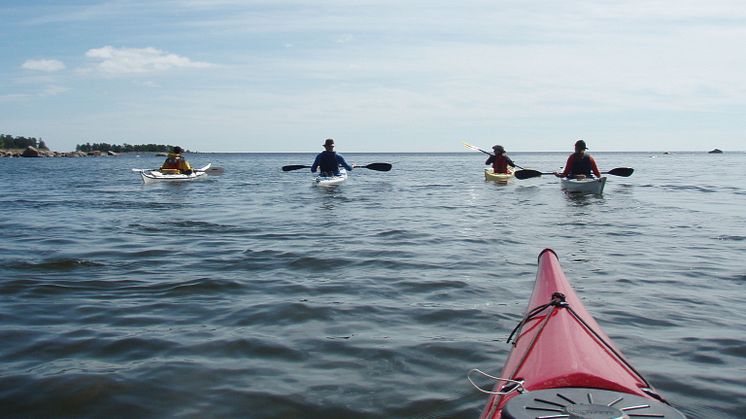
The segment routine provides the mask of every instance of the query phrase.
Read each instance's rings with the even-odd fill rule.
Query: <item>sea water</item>
[[[676,407],[692,418],[742,418],[746,399],[746,262],[746,153],[595,153],[602,170],[625,166],[636,168],[631,178],[609,176],[603,196],[576,196],[563,193],[553,175],[498,184],[483,180],[484,155],[477,153],[427,154],[344,154],[349,163],[392,162],[390,173],[357,168],[346,183],[336,188],[313,187],[308,169],[282,173],[281,165],[311,163],[313,154],[206,154],[187,155],[195,168],[211,162],[226,173],[192,183],[144,185],[132,168],[156,168],[163,158],[151,155],[98,158],[0,159],[0,413],[4,417],[477,417],[487,399],[470,385],[465,374],[474,367],[498,376],[511,347],[504,341],[525,310],[536,272],[537,254],[548,246],[557,252],[566,275],[594,317],[630,361]],[[551,172],[563,164],[567,153],[514,153],[510,156],[522,167]]]

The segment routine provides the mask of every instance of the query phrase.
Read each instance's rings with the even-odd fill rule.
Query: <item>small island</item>
[[[710,154],[719,154],[723,153],[723,151],[719,149],[716,148],[708,152]]]
[[[50,152],[47,146],[43,140],[32,137],[14,136],[4,134],[0,134],[0,157],[35,157]]]
[[[48,147],[44,140],[33,137],[15,136],[4,134],[0,134],[0,157],[74,157],[97,156],[115,156],[121,153],[147,153],[151,152],[160,155],[166,155],[172,147],[171,145],[157,144],[147,144],[133,145],[125,143],[121,145],[105,143],[106,142],[77,144],[75,151],[67,152],[51,151]]]
[[[76,145],[76,151],[80,151],[88,153],[92,152],[109,153],[114,153],[118,154],[121,153],[141,152],[168,153],[173,147],[172,145],[154,144],[149,144],[133,145],[125,143],[122,145],[103,143],[87,143],[85,144],[80,144]],[[184,151],[189,153],[189,150]]]

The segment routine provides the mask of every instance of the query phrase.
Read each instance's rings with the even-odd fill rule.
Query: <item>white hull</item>
[[[201,168],[195,169],[190,175],[182,174],[164,174],[157,170],[143,170],[139,172],[142,178],[143,183],[147,184],[163,182],[182,182],[193,181],[199,179],[207,178],[207,170],[211,167],[211,163]]]
[[[606,181],[607,177],[603,177],[596,179],[587,178],[582,180],[570,179],[561,179],[561,188],[569,192],[588,194],[602,194]]]
[[[323,177],[325,176],[315,176],[313,179],[313,184],[324,187],[338,185],[346,181],[348,176],[347,172],[344,168],[340,168],[340,176]]]

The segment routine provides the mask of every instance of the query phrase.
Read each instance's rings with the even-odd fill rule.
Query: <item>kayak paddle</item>
[[[480,148],[467,143],[463,141],[462,140],[462,144],[466,147],[470,149],[484,153],[489,155],[494,156],[494,154],[484,150]]]
[[[473,150],[478,151],[491,156],[494,156],[494,154],[490,152],[484,150],[480,148],[467,143],[462,141],[462,144],[466,147]],[[519,167],[517,168],[522,169],[526,170],[524,168],[516,164],[515,167]]]
[[[519,170],[514,173],[515,177],[520,180],[536,177],[540,177],[542,175],[553,175],[553,172],[541,172],[536,170],[528,169]],[[634,171],[634,168],[625,167],[621,167],[612,169],[607,172],[600,172],[603,174],[613,175],[614,176],[627,177],[631,176]]]
[[[354,166],[355,168],[359,167],[366,168],[371,170],[382,171],[386,172],[391,170],[393,166],[389,163],[372,163],[364,166]]]
[[[373,163],[363,166],[352,166],[355,168],[366,168],[371,170],[382,171],[390,171],[393,166],[389,163]],[[311,166],[305,165],[287,165],[282,167],[282,171],[286,171],[284,172],[307,168],[311,168]]]
[[[288,172],[286,171],[292,171],[301,169],[305,168],[309,168],[312,166],[302,165],[287,165],[282,167],[282,171]]]
[[[225,172],[223,167],[213,166],[206,170],[202,170],[196,169],[193,171],[198,172],[204,172],[210,175],[221,175]]]

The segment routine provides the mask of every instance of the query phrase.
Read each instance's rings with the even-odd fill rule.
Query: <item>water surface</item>
[[[69,159],[0,159],[3,184],[0,225],[0,401],[3,416],[16,417],[441,417],[477,417],[487,399],[471,387],[464,375],[473,367],[498,375],[511,347],[503,342],[525,310],[535,275],[537,254],[546,246],[555,249],[567,275],[592,314],[628,358],[671,403],[690,417],[740,418],[746,398],[746,320],[744,299],[746,226],[746,154],[656,153],[596,153],[601,170],[627,165],[637,169],[631,178],[609,177],[604,196],[569,196],[560,191],[556,178],[547,176],[499,185],[482,180],[483,156],[478,153],[446,154],[344,154],[348,161],[360,164],[382,161],[395,164],[390,173],[356,169],[346,184],[334,189],[313,188],[308,171],[280,172],[284,164],[310,164],[311,154],[189,154],[189,159],[197,168],[209,162],[225,168],[225,175],[187,184],[143,185],[131,167],[154,168],[163,159],[155,156]],[[565,153],[518,153],[511,156],[519,165],[549,172],[565,162]],[[708,169],[692,176],[693,166]]]

